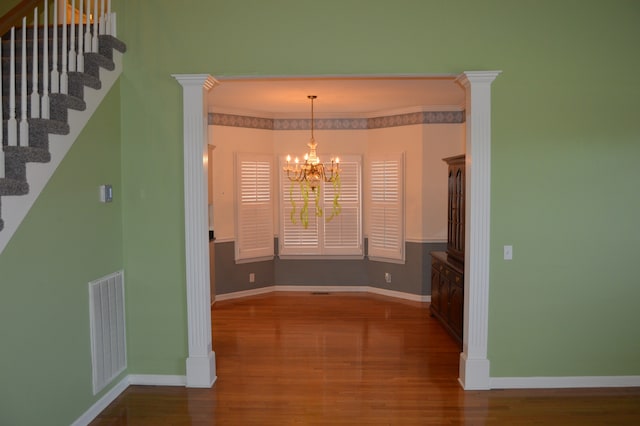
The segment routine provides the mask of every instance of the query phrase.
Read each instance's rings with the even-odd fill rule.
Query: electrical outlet
[[[391,273],[385,272],[385,279],[386,283],[391,283]]]
[[[250,283],[254,283],[255,281],[255,273],[250,273],[249,276],[249,281]]]

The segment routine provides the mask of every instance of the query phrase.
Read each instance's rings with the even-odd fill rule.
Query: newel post
[[[207,172],[205,159],[207,155],[207,118],[206,93],[216,85],[217,81],[207,74],[182,74],[173,76],[183,87],[184,186],[186,279],[188,322],[188,343],[189,355],[186,361],[187,387],[211,387],[216,379],[215,354],[212,349],[209,258],[208,239],[207,194]]]
[[[466,167],[465,221],[467,230],[465,236],[465,264],[463,350],[460,356],[460,374],[459,381],[465,390],[478,389],[490,389],[490,363],[487,357],[489,290],[490,240],[491,138],[491,84],[501,71],[466,71],[456,79],[465,89],[466,97]]]

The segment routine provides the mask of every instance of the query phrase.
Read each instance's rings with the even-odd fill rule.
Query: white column
[[[487,357],[490,248],[491,130],[491,84],[501,71],[475,71],[463,73],[457,80],[466,90],[466,172],[465,221],[467,231],[465,237],[465,268],[463,350],[460,356],[460,374],[459,381],[465,390],[490,389],[490,363]]]
[[[215,354],[212,349],[209,263],[207,201],[207,171],[205,159],[207,155],[207,121],[206,92],[216,85],[217,81],[207,74],[183,74],[172,76],[183,86],[184,183],[186,275],[188,320],[188,336],[189,356],[186,361],[187,387],[211,387],[216,379]]]

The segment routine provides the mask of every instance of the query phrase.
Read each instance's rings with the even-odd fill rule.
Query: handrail
[[[19,23],[24,16],[28,16],[32,12],[34,8],[42,3],[42,0],[23,0],[1,17],[0,18],[0,36],[7,33],[14,26]]]

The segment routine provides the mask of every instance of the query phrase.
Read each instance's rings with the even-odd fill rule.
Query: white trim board
[[[88,425],[121,394],[131,385],[175,386],[186,386],[186,376],[176,375],[127,375],[119,382],[99,399],[86,411],[77,419],[70,426],[84,426]]]
[[[562,388],[594,388],[617,387],[640,387],[640,376],[569,376],[565,377],[490,377],[491,389],[539,389]]]
[[[224,294],[216,295],[216,301],[221,301],[241,298],[274,292],[327,292],[331,293],[350,292],[369,293],[418,302],[431,302],[431,295],[419,295],[374,287],[368,286],[307,286],[285,285],[274,285],[250,290],[247,290]]]

